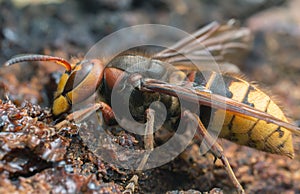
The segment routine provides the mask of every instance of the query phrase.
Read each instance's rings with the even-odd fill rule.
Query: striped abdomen
[[[219,137],[225,138],[233,142],[260,150],[281,155],[285,155],[292,158],[294,154],[291,132],[280,126],[273,124],[251,117],[241,117],[228,112],[224,112],[223,110],[211,110],[210,124],[211,129],[216,128],[220,122],[224,121]],[[212,72],[198,72],[194,81],[197,84],[204,86],[212,92],[251,106],[256,109],[263,111],[271,115],[284,121],[288,121],[287,120],[282,111],[270,98],[270,97],[253,85],[240,78],[229,75],[223,75]]]

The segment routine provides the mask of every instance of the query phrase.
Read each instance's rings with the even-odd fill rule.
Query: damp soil
[[[90,129],[99,128],[98,124],[88,121],[77,123],[67,123],[58,131],[54,126],[58,121],[53,116],[50,109],[54,93],[63,69],[52,63],[29,62],[15,65],[7,68],[2,66],[5,61],[16,55],[32,53],[53,55],[68,59],[75,58],[82,58],[89,49],[100,39],[119,29],[137,24],[154,23],[175,26],[190,33],[211,21],[225,22],[232,18],[238,19],[241,26],[249,27],[254,37],[252,48],[247,57],[236,63],[242,74],[276,99],[292,122],[299,123],[300,117],[300,15],[297,9],[300,5],[297,0],[286,1],[282,0],[244,1],[240,0],[220,1],[211,1],[153,0],[149,1],[129,0],[114,1],[100,0],[72,1],[60,1],[25,4],[20,1],[0,1],[0,117],[0,193],[121,193],[135,172],[129,169],[122,168],[104,159],[103,153],[114,157],[114,148],[112,142],[130,151],[142,149],[142,139],[125,131],[118,126],[108,127],[101,127],[108,135],[106,141],[98,145],[110,150],[97,150],[97,135]],[[231,193],[235,190],[226,172],[219,161],[214,162],[212,154],[200,155],[198,144],[192,144],[179,156],[164,165],[140,173],[136,193]],[[240,146],[222,139],[219,140],[238,179],[247,193],[300,193],[300,137],[294,136],[295,158],[291,159],[258,151],[250,148]],[[91,142],[85,141],[87,135]],[[125,151],[123,160],[127,160]],[[89,146],[90,142],[94,147]]]

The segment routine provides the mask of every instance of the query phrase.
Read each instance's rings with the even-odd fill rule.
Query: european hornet
[[[250,39],[249,29],[239,28],[229,23],[224,26],[214,22],[192,34],[193,39],[187,38],[180,41],[172,47],[148,56],[144,54],[125,52],[108,61],[97,59],[85,60],[76,64],[71,64],[63,58],[43,55],[26,55],[13,58],[6,62],[6,66],[25,61],[41,61],[54,62],[65,67],[66,71],[61,78],[54,96],[52,114],[56,117],[69,112],[73,106],[84,101],[95,93],[103,98],[102,100],[89,107],[72,113],[67,116],[65,121],[86,117],[89,113],[101,110],[106,125],[115,123],[115,116],[110,103],[113,87],[118,86],[125,92],[130,89],[134,98],[129,104],[131,113],[134,119],[144,122],[148,121],[155,122],[155,112],[148,107],[153,101],[161,101],[167,109],[167,119],[172,122],[168,127],[175,127],[179,119],[184,117],[197,124],[196,138],[204,139],[207,145],[216,158],[221,160],[233,183],[240,194],[245,192],[233,172],[221,146],[215,142],[207,131],[207,121],[210,120],[213,126],[220,122],[220,116],[225,115],[219,137],[227,139],[238,144],[248,146],[258,150],[293,158],[294,152],[292,141],[292,133],[300,135],[300,129],[289,123],[281,109],[269,96],[252,84],[230,72],[226,72],[226,68],[221,73],[205,70],[201,71],[191,64],[190,60],[180,54],[192,53],[192,58],[199,61],[206,61],[205,56],[200,56],[202,45],[212,54],[217,62],[228,61],[228,54],[236,55],[237,51],[248,49]],[[190,109],[180,110],[180,103],[177,98],[179,93],[185,101],[200,104],[200,115],[196,115]],[[153,150],[153,137],[145,135],[145,146]],[[127,72],[127,68],[141,62],[146,64]],[[225,93],[220,92],[219,85],[221,79],[225,84]],[[151,124],[144,130],[153,131]],[[127,81],[119,81],[119,77],[126,78]],[[128,190],[133,190],[133,186],[129,184]],[[90,86],[96,84],[96,89]],[[167,68],[171,64],[174,68]],[[149,73],[155,76],[148,77]],[[120,98],[120,106],[122,103],[122,98]],[[55,126],[60,127],[61,122]],[[204,73],[208,79],[204,79]],[[133,181],[137,181],[136,177]]]

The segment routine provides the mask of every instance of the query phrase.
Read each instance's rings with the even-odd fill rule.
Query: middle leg
[[[146,112],[146,116],[147,120],[145,129],[144,138],[144,144],[145,152],[143,157],[138,166],[136,170],[136,174],[131,178],[128,184],[125,188],[125,191],[123,191],[123,194],[129,194],[134,193],[135,189],[135,188],[138,184],[138,174],[141,174],[142,170],[143,170],[150,155],[154,148],[154,133],[153,135],[154,129],[154,124],[155,112],[153,109],[149,108]]]

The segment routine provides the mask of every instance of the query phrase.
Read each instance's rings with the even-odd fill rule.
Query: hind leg
[[[189,121],[196,122],[198,126],[196,132],[196,138],[201,139],[205,141],[205,145],[208,146],[208,147],[215,157],[216,159],[220,159],[232,182],[236,188],[239,194],[240,193],[245,193],[242,187],[236,177],[231,167],[227,158],[224,154],[223,149],[212,137],[207,131],[205,127],[197,115],[194,114],[189,111],[185,111],[183,115],[189,119]]]

